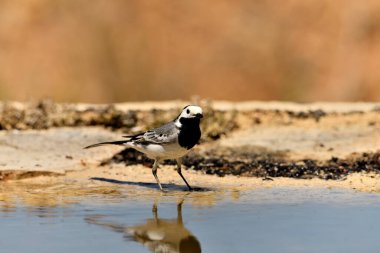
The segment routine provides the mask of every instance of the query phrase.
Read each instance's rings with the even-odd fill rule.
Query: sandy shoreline
[[[114,201],[119,202],[124,198],[157,203],[164,201],[181,201],[186,197],[186,202],[199,207],[210,207],[224,199],[230,199],[237,202],[245,192],[253,192],[272,188],[285,189],[289,188],[296,189],[306,189],[304,199],[307,199],[307,189],[314,189],[329,194],[324,189],[332,190],[337,189],[380,194],[380,174],[357,173],[349,175],[345,180],[300,179],[284,178],[274,178],[270,180],[263,180],[262,178],[229,176],[221,177],[205,174],[191,170],[184,171],[184,175],[196,191],[188,192],[186,187],[172,166],[163,166],[159,171],[159,177],[166,192],[161,192],[157,186],[150,169],[141,165],[125,166],[119,165],[99,167],[95,164],[88,164],[86,168],[79,171],[66,172],[63,176],[40,176],[18,180],[11,180],[0,182],[0,207],[4,210],[13,211],[15,206],[36,207],[63,207],[89,200],[94,204],[100,204],[104,201],[110,202]]]
[[[185,170],[184,173],[190,184],[196,188],[195,192],[200,191],[200,192],[209,190],[213,191],[234,190],[251,190],[263,188],[278,187],[305,187],[330,188],[351,189],[366,192],[376,192],[380,193],[380,174],[370,173],[354,173],[341,180],[325,180],[316,178],[310,179],[298,179],[282,177],[272,178],[266,178],[229,176],[220,177],[213,175],[207,175],[199,171]],[[72,185],[79,184],[83,186],[96,184],[101,186],[120,187],[136,186],[143,189],[146,188],[153,191],[159,191],[150,168],[140,165],[124,166],[120,165],[104,166],[99,167],[95,164],[88,164],[85,169],[67,172],[63,175],[47,176],[40,176],[16,180],[10,180],[6,182],[9,184],[21,182],[23,184],[37,184],[41,185],[48,184],[63,184]],[[167,192],[174,191],[186,192],[187,188],[175,170],[175,166],[166,165],[159,168],[158,175]]]

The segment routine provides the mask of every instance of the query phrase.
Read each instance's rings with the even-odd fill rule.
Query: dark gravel
[[[333,158],[324,162],[319,162],[307,159],[298,161],[290,161],[283,158],[281,154],[259,153],[242,152],[229,149],[213,150],[202,153],[191,153],[183,159],[184,165],[189,169],[200,170],[207,174],[222,176],[229,175],[269,178],[270,177],[286,177],[307,179],[316,178],[337,180],[342,179],[352,172],[380,172],[380,153],[370,153],[354,154],[349,158],[345,159]],[[152,165],[153,161],[147,158],[142,154],[132,149],[125,149],[110,159],[103,161],[102,165],[114,163],[125,163],[126,165],[141,164],[148,166]],[[175,164],[174,161],[164,161],[165,164]]]

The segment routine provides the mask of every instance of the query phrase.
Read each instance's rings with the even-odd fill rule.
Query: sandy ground
[[[83,150],[84,146],[101,141],[118,139],[124,133],[100,127],[61,127],[46,130],[0,131],[0,201],[11,204],[15,194],[21,196],[25,202],[57,202],[60,196],[73,196],[91,194],[120,194],[120,190],[137,191],[142,195],[150,196],[159,192],[150,168],[139,165],[124,166],[120,164],[99,165],[102,161],[121,151],[122,147],[103,147],[95,149]],[[335,157],[348,157],[354,153],[377,152],[380,148],[380,115],[377,104],[312,104],[304,105],[288,103],[260,103],[256,102],[240,103],[216,102],[218,107],[225,110],[242,110],[242,114],[237,116],[239,128],[235,131],[214,142],[205,143],[197,147],[195,152],[202,152],[212,148],[225,147],[245,149],[248,147],[255,152],[281,153],[288,159],[316,159],[321,161]],[[185,170],[184,173],[190,184],[196,187],[194,194],[204,194],[228,192],[232,194],[242,191],[271,187],[308,187],[353,189],[360,191],[380,193],[380,174],[370,173],[353,173],[339,180],[276,178],[267,179],[252,177],[224,176],[207,175],[202,171]],[[182,194],[187,190],[173,166],[165,165],[159,169],[159,178],[169,194],[178,192]],[[291,117],[287,114],[273,112],[279,110],[307,111],[321,109],[333,112],[317,120],[313,118]],[[117,105],[123,108],[142,108],[148,111],[152,106],[151,102],[144,104],[127,104]],[[255,117],[257,109],[264,110],[269,109],[268,113],[260,111],[259,123]],[[174,104],[171,102],[158,104],[163,108]],[[177,107],[182,102],[174,102]],[[79,105],[82,109],[89,105]]]
[[[289,159],[309,159],[326,160],[331,158],[332,156],[342,158],[346,157],[353,153],[368,152],[374,152],[380,149],[380,113],[376,112],[368,112],[345,115],[332,115],[321,118],[318,122],[312,119],[298,120],[284,119],[280,120],[274,116],[263,119],[261,124],[246,128],[235,132],[220,141],[221,146],[234,147],[249,146],[267,150],[271,152],[281,152],[287,155]]]
[[[83,147],[103,140],[119,138],[122,133],[115,133],[98,127],[92,128],[64,128],[54,128],[46,130],[8,131],[0,131],[0,171],[14,170],[15,171],[39,171],[59,173],[64,173],[69,170],[81,169],[81,164],[85,164],[89,158],[93,162],[99,161],[113,155],[115,151],[115,147],[109,147],[106,149],[97,149],[83,150]]]

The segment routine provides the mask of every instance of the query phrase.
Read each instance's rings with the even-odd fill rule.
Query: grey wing
[[[136,143],[159,144],[164,144],[176,142],[178,139],[179,130],[174,123],[175,122],[170,122],[158,128],[153,129],[141,134],[134,136],[131,140],[135,142]]]

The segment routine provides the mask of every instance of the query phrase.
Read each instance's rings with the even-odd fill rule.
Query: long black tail
[[[96,147],[104,145],[123,145],[127,143],[129,141],[127,140],[121,140],[123,141],[119,141],[103,142],[99,143],[90,145],[86,147],[83,148],[86,149],[87,149]]]

